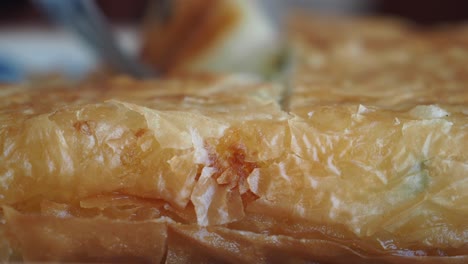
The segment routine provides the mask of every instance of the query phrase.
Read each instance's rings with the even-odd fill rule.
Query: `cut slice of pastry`
[[[10,238],[6,251],[17,250],[25,260],[40,261],[85,261],[89,260],[112,261],[119,259],[159,261],[166,251],[166,230],[169,224],[189,224],[199,227],[221,225],[240,220],[245,216],[245,207],[256,198],[248,186],[247,178],[255,168],[265,166],[282,155],[287,137],[287,113],[282,112],[276,100],[257,94],[260,89],[268,90],[268,86],[245,78],[204,76],[179,79],[139,82],[126,79],[113,80],[74,88],[60,87],[7,87],[2,90],[0,145],[2,152],[0,167],[0,201],[6,222],[6,236]],[[147,231],[147,240],[139,237]],[[162,253],[152,252],[156,246]],[[141,243],[151,243],[140,248]]]
[[[465,65],[468,60],[468,32],[466,27],[442,28],[426,31],[405,25],[401,21],[378,19],[317,19],[298,17],[291,24],[292,44],[295,52],[291,81],[293,90],[289,98],[289,110],[295,117],[290,122],[292,157],[283,164],[308,164],[300,166],[289,166],[285,173],[294,175],[303,181],[294,183],[279,176],[265,187],[261,194],[268,193],[273,201],[263,201],[269,207],[281,206],[290,215],[343,226],[361,239],[370,239],[393,254],[405,254],[406,250],[413,249],[415,254],[467,255],[468,227],[466,222],[468,197],[459,189],[467,187],[468,109],[468,71]],[[311,190],[299,196],[292,196],[300,186]],[[277,192],[265,190],[282,190]]]
[[[278,88],[244,76],[180,76],[174,79],[139,81],[123,78],[95,81],[73,88],[62,85],[7,86],[0,89],[0,204],[2,211],[0,254],[3,260],[183,263],[270,263],[274,262],[323,263],[464,263],[468,262],[467,205],[468,138],[467,97],[462,59],[467,53],[464,29],[420,33],[397,22],[329,21],[332,33],[318,30],[316,35],[307,33],[325,22],[303,20],[298,27],[293,27],[292,45],[300,56],[295,57],[287,111],[281,110]],[[348,36],[361,44],[340,51]],[[447,72],[439,76],[434,65]]]

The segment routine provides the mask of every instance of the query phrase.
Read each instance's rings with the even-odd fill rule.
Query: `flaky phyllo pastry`
[[[417,31],[394,21],[327,21],[327,31],[323,31],[322,21],[302,21],[291,24],[292,67],[287,89],[278,84],[265,84],[245,75],[187,76],[145,81],[117,78],[86,83],[76,87],[64,84],[5,86],[0,89],[0,204],[2,208],[1,256],[5,260],[59,261],[113,261],[169,263],[468,263],[468,90],[467,86],[468,32],[464,28],[426,32]]]

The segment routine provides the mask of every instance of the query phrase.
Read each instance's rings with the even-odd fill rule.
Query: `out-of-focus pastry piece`
[[[280,61],[280,53],[281,43],[279,37],[279,31],[275,25],[264,12],[257,0],[174,0],[167,16],[163,20],[155,15],[149,14],[144,30],[144,38],[141,59],[162,73],[185,72],[246,72],[264,75],[269,75],[277,71]]]
[[[419,28],[394,19],[376,18],[329,18],[298,15],[290,20],[290,42],[294,55],[294,70],[291,79],[295,95],[291,103],[297,105],[348,103],[363,103],[386,108],[407,110],[417,104],[435,104],[464,105],[468,100],[467,88],[468,70],[465,66],[468,59],[468,25],[454,25],[436,28]]]

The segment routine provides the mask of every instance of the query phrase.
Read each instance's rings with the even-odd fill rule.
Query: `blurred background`
[[[423,24],[430,24],[444,22],[459,21],[468,19],[468,1],[464,0],[387,0],[284,0],[289,5],[310,8],[324,12],[382,14],[401,16]],[[129,22],[138,22],[144,13],[149,0],[95,0],[106,14],[115,21],[128,23]],[[0,22],[2,25],[16,23],[28,23],[44,21],[39,13],[29,0],[2,0],[0,3]],[[275,2],[275,0],[264,0],[264,2]]]
[[[84,46],[73,34],[65,30],[52,26],[29,0],[0,0],[0,81],[14,82],[24,79],[27,74],[55,71],[59,71],[73,77],[83,76],[96,64],[96,60],[91,51]],[[468,21],[468,0],[320,0],[261,0],[265,8],[274,16],[279,16],[284,13],[285,8],[291,7],[307,8],[320,13],[361,15],[388,15],[402,17],[423,25]],[[139,26],[146,12],[149,0],[95,0],[104,13],[115,26],[117,35],[121,44],[127,52],[132,53],[138,52],[140,37]]]

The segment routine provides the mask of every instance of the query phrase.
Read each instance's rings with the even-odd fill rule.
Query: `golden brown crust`
[[[390,247],[412,249],[411,240],[425,241],[427,254],[436,254],[445,244],[458,245],[444,253],[451,255],[465,254],[464,223],[460,227],[456,216],[446,211],[442,215],[437,208],[447,209],[448,201],[439,202],[440,188],[445,189],[447,177],[452,180],[464,178],[464,170],[467,157],[463,150],[467,141],[466,122],[468,95],[466,84],[468,73],[465,64],[468,58],[468,35],[466,26],[443,27],[430,30],[418,28],[393,19],[365,18],[318,18],[299,16],[292,20],[290,29],[294,53],[294,67],[291,81],[293,91],[290,96],[289,110],[300,118],[291,122],[292,140],[296,155],[302,159],[313,162],[302,173],[318,176],[313,184],[318,192],[302,198],[301,202],[314,200],[326,203],[333,208],[327,217],[343,220],[331,221],[354,227],[354,234],[382,236],[377,240],[389,242]],[[441,218],[442,226],[458,227],[449,232],[456,235],[456,240],[451,240],[445,230],[435,236],[436,227],[430,227],[428,216]],[[398,190],[404,191],[405,182],[417,174],[421,182],[407,185],[413,190],[403,195]],[[454,134],[457,143],[439,142],[434,136],[441,131],[440,139],[450,137],[444,131]],[[464,196],[454,195],[456,202],[450,205],[455,212],[461,210]],[[290,184],[277,181],[269,183],[284,192]],[[331,183],[336,190],[327,194],[321,191],[331,187],[319,187]],[[369,197],[369,186],[379,189],[377,196]],[[399,236],[397,240],[384,239],[388,231]],[[284,208],[291,214],[303,214],[307,212],[287,208],[285,203]],[[339,184],[329,176],[334,175],[347,183]],[[377,218],[366,216],[366,212],[374,212]],[[372,161],[369,166],[362,164],[363,160]],[[318,208],[313,214],[323,216]],[[404,200],[397,201],[401,195],[406,196]],[[443,193],[458,192],[446,189]],[[428,182],[422,180],[429,174]],[[330,194],[332,199],[322,199]],[[351,188],[345,192],[342,187]],[[380,204],[374,208],[374,202]]]
[[[54,86],[36,90],[29,87],[11,87],[1,90],[0,113],[0,205],[4,207],[5,225],[11,247],[20,251],[27,260],[96,260],[110,261],[113,256],[125,259],[175,263],[192,262],[253,262],[268,263],[277,261],[351,263],[465,263],[467,259],[467,238],[466,173],[468,169],[467,92],[464,88],[464,77],[455,75],[433,87],[434,65],[424,63],[428,57],[449,69],[463,71],[456,55],[454,61],[436,60],[447,56],[444,40],[440,39],[440,55],[433,53],[436,47],[428,33],[407,40],[404,26],[382,23],[376,32],[361,22],[337,27],[335,33],[319,32],[320,40],[298,38],[295,43],[302,56],[296,61],[294,90],[291,96],[291,113],[281,112],[275,88],[244,77],[204,76],[142,82],[124,78],[85,84],[76,89]],[[411,57],[408,61],[423,85],[418,87],[399,59],[387,55],[400,40],[399,51]],[[361,46],[358,63],[353,60],[355,45],[340,51],[347,35],[371,46]],[[389,47],[384,40],[398,39]],[[457,36],[453,43],[465,38]],[[446,38],[453,33],[441,33]]]
[[[246,82],[226,82],[224,77],[136,82],[129,79],[117,79],[96,84],[88,84],[77,89],[55,87],[36,90],[26,87],[3,90],[5,96],[14,100],[3,100],[0,145],[3,151],[0,170],[2,174],[1,205],[14,208],[6,211],[6,226],[13,247],[31,260],[88,260],[86,256],[108,261],[110,256],[157,258],[150,244],[140,248],[136,237],[128,237],[124,227],[135,228],[145,234],[152,245],[166,245],[165,259],[245,262],[289,258],[341,263],[385,261],[391,263],[418,261],[429,263],[441,260],[440,255],[448,263],[460,263],[466,259],[464,204],[465,195],[454,196],[449,193],[463,193],[466,153],[466,113],[451,111],[448,117],[440,114],[446,106],[417,106],[407,111],[350,105],[336,106],[309,106],[307,118],[291,116],[281,111],[275,101],[252,94],[251,89],[264,86],[250,82],[233,97],[231,90]],[[99,239],[94,241],[90,229],[100,230],[99,225],[105,226]],[[123,247],[111,247],[115,240],[126,241]],[[55,255],[46,255],[47,250],[35,244],[54,249]],[[437,222],[425,221],[426,215],[437,216]],[[191,87],[198,92],[206,96],[191,97]],[[90,239],[92,247],[82,247]]]

